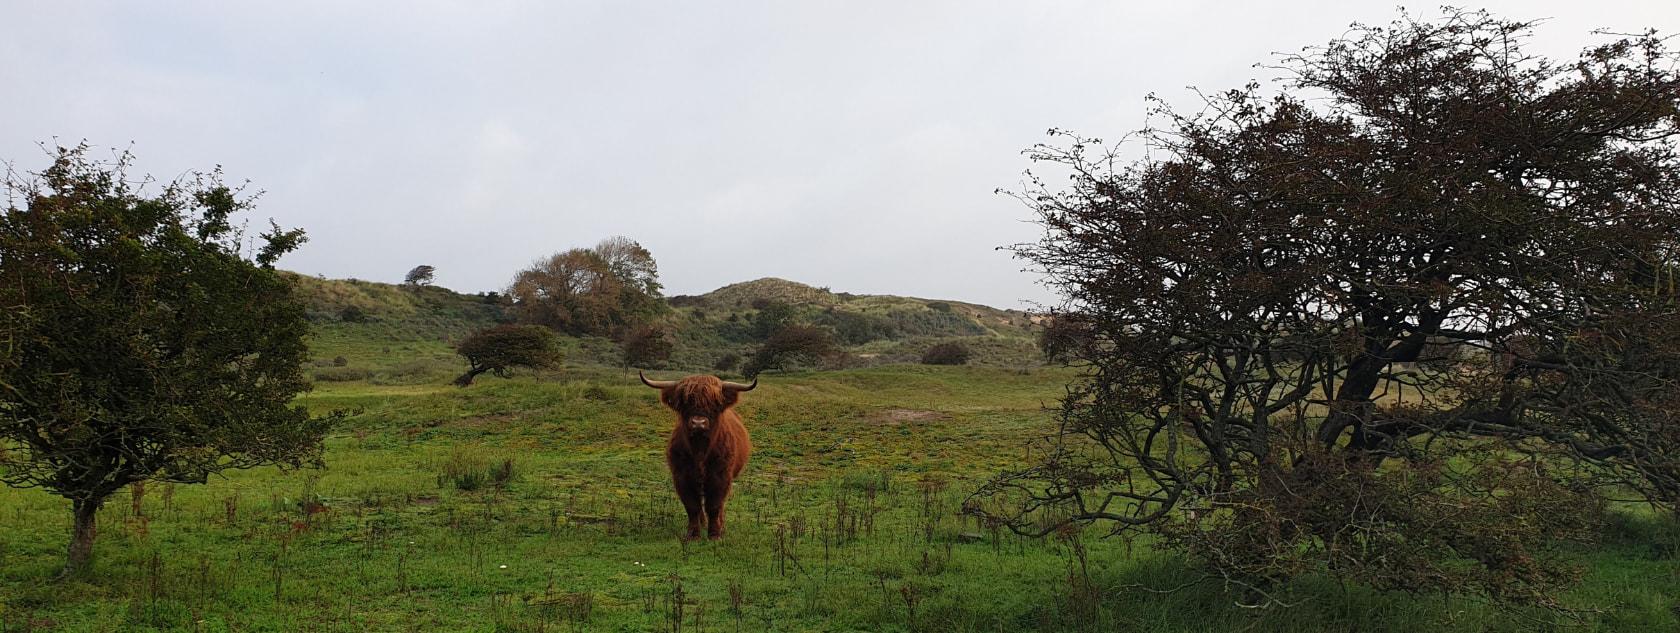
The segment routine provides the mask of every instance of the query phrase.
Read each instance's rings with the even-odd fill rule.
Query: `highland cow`
[[[644,384],[661,390],[661,401],[678,414],[667,448],[667,462],[676,491],[689,517],[685,539],[699,538],[702,520],[706,520],[709,539],[721,539],[724,533],[725,506],[734,480],[744,468],[751,451],[749,436],[740,418],[733,410],[740,392],[749,391],[756,387],[757,381],[745,385],[722,381],[712,376],[696,375],[673,381],[654,381],[641,375]]]

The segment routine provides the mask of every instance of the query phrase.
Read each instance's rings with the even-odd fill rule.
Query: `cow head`
[[[749,391],[756,387],[756,379],[750,384],[744,384],[722,381],[712,376],[702,375],[690,376],[676,381],[658,381],[649,379],[639,373],[644,384],[661,390],[661,400],[679,415],[679,428],[685,429],[691,434],[707,434],[714,428],[725,411],[736,404],[740,392]]]

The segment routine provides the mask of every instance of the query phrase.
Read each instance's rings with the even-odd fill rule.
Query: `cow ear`
[[[675,398],[675,389],[661,389],[660,396],[661,401],[673,410],[677,410],[678,408]]]
[[[736,405],[739,398],[739,392],[735,390],[726,389],[722,391],[723,408],[727,409]]]

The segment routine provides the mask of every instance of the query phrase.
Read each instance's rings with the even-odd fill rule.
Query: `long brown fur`
[[[721,539],[724,533],[725,506],[734,480],[744,469],[751,451],[750,436],[733,408],[739,398],[739,392],[724,389],[721,381],[713,376],[699,375],[684,378],[672,386],[661,390],[661,400],[678,415],[668,444],[667,461],[675,488],[689,517],[685,539],[699,538],[701,521],[706,520],[709,539]],[[690,419],[697,416],[710,420],[709,428],[703,432],[690,428]]]

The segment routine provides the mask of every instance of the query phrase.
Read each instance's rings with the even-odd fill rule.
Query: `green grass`
[[[1308,578],[1283,589],[1294,609],[1249,610],[1181,560],[1138,541],[1099,538],[1097,529],[1066,539],[1033,540],[992,532],[956,514],[962,500],[988,474],[1020,464],[1023,443],[1049,428],[1051,405],[1071,375],[1063,370],[888,366],[831,373],[769,375],[740,405],[757,449],[730,505],[730,535],[723,543],[679,543],[683,517],[662,464],[663,441],[671,420],[649,390],[614,369],[581,369],[454,388],[438,380],[408,384],[327,382],[301,400],[313,409],[354,408],[362,412],[330,438],[323,471],[242,471],[201,486],[151,487],[142,500],[144,517],[133,517],[129,495],[117,495],[101,514],[94,569],[81,580],[54,582],[68,532],[68,503],[38,491],[0,488],[0,631],[668,631],[680,605],[682,630],[733,631],[1674,631],[1679,566],[1673,523],[1636,513],[1619,517],[1603,544],[1574,553],[1590,572],[1565,602],[1584,611],[1572,622],[1533,612],[1502,612],[1472,600],[1379,593]],[[430,342],[369,343],[367,366],[391,367]],[[514,477],[501,486],[486,471],[512,460]],[[1190,584],[1174,594],[1151,590]]]

